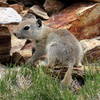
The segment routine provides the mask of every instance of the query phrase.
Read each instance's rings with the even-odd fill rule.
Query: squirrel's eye
[[[29,30],[30,27],[29,26],[25,26],[24,29],[25,30]]]

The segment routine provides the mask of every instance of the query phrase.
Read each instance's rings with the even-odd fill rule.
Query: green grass
[[[61,88],[59,80],[51,77],[51,76],[45,73],[46,72],[45,68],[43,68],[41,67],[36,69],[29,66],[22,65],[20,71],[16,71],[14,68],[10,68],[7,73],[7,74],[4,79],[0,80],[0,100],[100,100],[97,97],[97,95],[100,95],[100,73],[99,71],[95,72],[95,73],[90,70],[87,72],[85,72],[85,85],[79,90],[77,94],[73,93],[71,90],[67,89],[63,89]],[[30,80],[31,80],[29,87],[23,88],[25,89],[17,87],[17,77],[18,75],[23,76]]]

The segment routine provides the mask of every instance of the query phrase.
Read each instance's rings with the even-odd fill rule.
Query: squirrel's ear
[[[42,26],[42,22],[41,19],[37,19],[37,23],[38,27],[41,27]]]

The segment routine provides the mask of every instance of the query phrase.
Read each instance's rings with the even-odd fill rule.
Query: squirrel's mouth
[[[27,39],[25,37],[21,36],[20,36],[16,33],[13,34],[19,39]]]

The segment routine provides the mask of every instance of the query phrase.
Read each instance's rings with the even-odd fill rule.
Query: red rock
[[[79,39],[92,38],[100,35],[100,12],[99,14],[100,10],[100,3],[92,4],[86,4],[78,3],[80,4],[76,4],[69,7],[65,9],[58,14],[54,15],[55,16],[50,17],[50,19],[44,22],[46,24],[51,27],[59,29],[68,29],[70,31]]]
[[[46,11],[50,14],[60,11],[64,6],[63,3],[58,0],[45,0],[45,2],[43,6]]]
[[[19,4],[13,4],[9,6],[14,9],[19,13],[21,13],[23,11],[24,7],[23,5]]]

